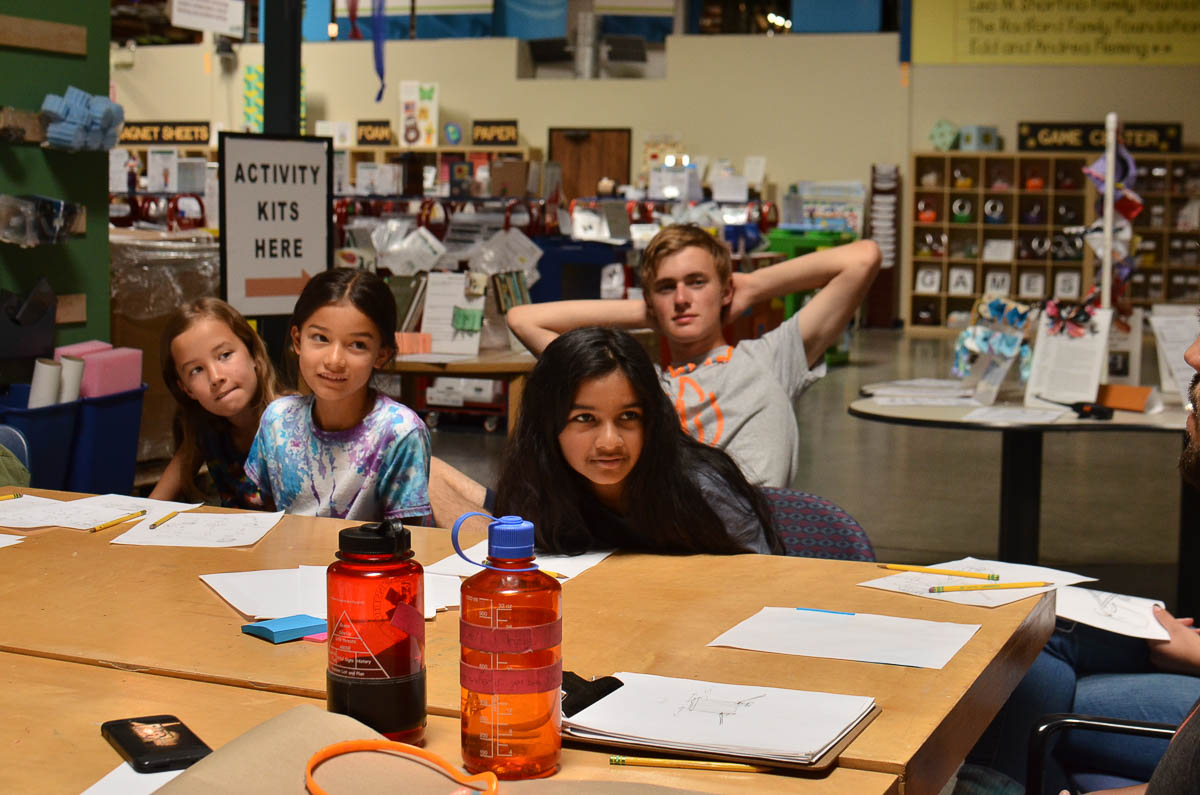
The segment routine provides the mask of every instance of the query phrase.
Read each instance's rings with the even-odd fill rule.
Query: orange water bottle
[[[556,772],[561,752],[561,587],[556,579],[539,570],[533,560],[534,526],[518,516],[504,516],[489,523],[488,556],[482,570],[463,582],[461,589],[460,635],[461,733],[464,767],[472,773],[491,771],[501,779],[539,778]],[[493,517],[480,513],[467,513],[453,525],[452,541],[458,554],[467,560],[457,540],[461,524],[471,516]]]
[[[421,746],[426,724],[426,673],[424,650],[423,568],[413,559],[410,532],[398,520],[341,529],[337,561],[327,568],[328,641],[327,710],[356,718],[390,739]]]

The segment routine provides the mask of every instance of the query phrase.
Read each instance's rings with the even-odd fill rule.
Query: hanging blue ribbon
[[[384,78],[385,74],[384,49],[386,36],[386,0],[373,0],[372,23],[372,33],[374,49],[374,58],[375,68],[380,80],[380,85],[375,102],[381,102],[385,86]]]

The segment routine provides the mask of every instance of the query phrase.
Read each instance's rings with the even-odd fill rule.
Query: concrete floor
[[[927,564],[968,556],[995,558],[997,542],[1001,439],[998,433],[904,427],[855,419],[845,411],[863,383],[901,378],[948,377],[952,340],[907,340],[900,331],[866,330],[855,334],[851,365],[834,368],[797,403],[805,464],[793,486],[834,500],[856,518],[870,535],[880,560]],[[1169,433],[1065,432],[1044,435],[1041,529],[1041,560],[1047,564],[1100,577],[1099,588],[1163,599],[1170,605],[1175,600],[1178,541],[1179,480],[1175,467],[1181,441]],[[433,435],[433,453],[490,486],[496,482],[504,432],[484,433],[479,419],[444,417]],[[1144,355],[1143,383],[1157,383],[1156,357]]]

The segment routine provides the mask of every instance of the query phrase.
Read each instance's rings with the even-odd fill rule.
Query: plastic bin
[[[71,452],[66,487],[69,491],[103,494],[111,493],[127,495],[132,492],[137,459],[139,432],[146,383],[139,388],[106,396],[81,399]]]
[[[822,230],[811,230],[799,231],[778,227],[767,234],[769,250],[783,253],[792,258],[819,250],[833,247],[854,241],[858,238],[853,232]],[[841,343],[830,347],[826,353],[826,365],[831,366],[846,364],[849,360],[849,332],[847,331]],[[784,300],[784,319],[791,318],[816,291],[805,291],[786,296]]]
[[[37,488],[66,489],[72,442],[81,401],[76,401],[32,409],[27,408],[30,384],[12,384],[6,394],[0,396],[0,423],[12,425],[17,428],[26,436],[30,449],[31,486]]]
[[[532,239],[544,252],[537,266],[541,277],[529,290],[533,303],[571,299],[600,299],[600,276],[603,266],[614,263],[624,264],[629,248],[628,244],[619,246],[592,241],[576,241],[568,237],[539,237]]]

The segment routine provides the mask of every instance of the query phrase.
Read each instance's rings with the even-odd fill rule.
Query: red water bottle
[[[556,579],[539,570],[533,561],[534,526],[518,516],[503,516],[489,524],[488,557],[483,570],[466,580],[461,586],[460,638],[461,732],[464,767],[472,773],[491,771],[500,779],[539,778],[556,772],[561,752],[561,587]],[[482,513],[468,513],[456,520],[451,539],[458,554],[466,559],[458,542],[458,530],[465,519]]]
[[[398,520],[341,529],[337,559],[327,570],[328,637],[327,709],[359,720],[390,739],[417,745],[423,744],[426,719],[426,679],[424,651],[423,568],[413,558],[410,533]]]

